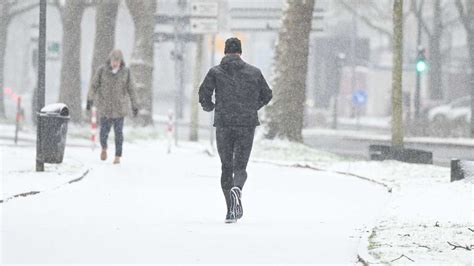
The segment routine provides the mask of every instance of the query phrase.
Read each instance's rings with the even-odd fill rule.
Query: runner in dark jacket
[[[225,48],[225,55],[219,65],[210,69],[200,87],[199,94],[199,101],[205,111],[210,112],[215,109],[214,125],[216,129],[217,146],[222,165],[221,185],[226,199],[227,209],[226,222],[231,223],[242,217],[241,192],[247,178],[246,168],[250,155],[256,126],[260,125],[257,111],[269,103],[272,98],[272,92],[259,69],[241,60],[241,41],[236,38],[231,38],[226,41]],[[215,92],[215,104],[211,99]]]

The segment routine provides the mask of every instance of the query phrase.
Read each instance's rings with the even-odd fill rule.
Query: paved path
[[[383,188],[355,178],[304,169],[289,168],[266,164],[250,163],[249,168],[249,178],[243,193],[244,217],[236,224],[224,224],[225,206],[220,186],[218,158],[207,156],[197,145],[181,148],[170,155],[166,155],[166,145],[157,142],[145,144],[125,144],[123,165],[112,165],[110,159],[107,163],[98,161],[98,153],[84,148],[68,148],[68,155],[82,161],[91,168],[89,175],[82,181],[24,198],[19,198],[0,204],[1,218],[1,264],[20,263],[100,263],[218,263],[355,263],[360,235],[367,225],[371,223],[384,207],[388,196]]]

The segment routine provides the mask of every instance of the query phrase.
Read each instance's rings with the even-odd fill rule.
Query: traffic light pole
[[[179,133],[178,135],[179,127],[179,120],[181,120],[183,116],[183,112],[184,82],[184,41],[182,37],[181,37],[185,26],[182,17],[182,13],[183,15],[187,4],[186,0],[179,0],[177,4],[178,4],[179,13],[175,15],[174,21],[175,25],[174,32],[174,49],[173,53],[175,77],[176,86],[175,99],[174,129],[174,133],[175,145],[178,146]]]
[[[37,108],[36,112],[38,112],[44,107],[45,103],[45,73],[46,51],[46,20],[47,0],[40,0],[39,28],[38,49],[38,68],[37,87],[38,91],[37,96]],[[44,164],[40,150],[42,141],[41,136],[41,124],[38,116],[37,130],[36,153],[36,172],[44,172]]]
[[[416,73],[416,84],[414,100],[414,107],[415,111],[414,118],[415,123],[419,123],[420,113],[420,103],[421,79],[421,75],[420,70],[419,72],[417,68]],[[418,12],[420,12],[418,16],[417,25],[417,58],[416,62],[418,62],[418,56],[421,50],[422,32],[422,25],[420,19],[422,15],[422,9],[420,8]],[[415,128],[417,127],[415,124]]]
[[[336,70],[335,85],[335,89],[333,105],[333,112],[332,129],[337,129],[338,127],[338,100],[340,87],[341,71],[340,66],[338,65]]]
[[[338,125],[338,99],[340,90],[341,78],[341,73],[343,65],[343,62],[345,58],[345,54],[341,53],[340,53],[338,54],[337,54],[335,59],[336,61],[336,66],[335,85],[335,89],[333,107],[333,112],[332,129],[337,129]]]
[[[214,121],[215,111],[212,111],[210,114],[210,125],[209,123],[210,131],[210,145],[212,150],[214,151],[214,144],[215,134]],[[216,34],[212,34],[211,37],[211,58],[210,60],[211,66],[212,68],[215,64],[215,60],[216,40]]]
[[[416,71],[416,86],[414,98],[414,107],[415,111],[414,118],[415,123],[419,122],[420,114],[420,99],[421,91],[421,73],[418,71]]]

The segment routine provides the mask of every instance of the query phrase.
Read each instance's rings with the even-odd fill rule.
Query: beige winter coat
[[[123,62],[117,73],[113,73],[109,62],[98,68],[92,80],[87,98],[92,101],[97,108],[99,117],[116,118],[124,117],[129,113],[131,101],[132,109],[138,108],[137,99],[134,81],[129,68],[127,68]]]

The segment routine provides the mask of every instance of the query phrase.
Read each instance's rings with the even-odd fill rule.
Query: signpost
[[[211,54],[211,65],[215,65],[215,44],[216,34],[219,30],[219,23],[218,19],[219,9],[219,4],[216,2],[194,1],[191,6],[190,33],[195,34],[211,34],[212,43]],[[209,128],[210,132],[210,146],[212,153],[214,150],[214,128],[213,126],[214,114],[212,111],[209,116],[210,122]]]
[[[184,92],[184,56],[186,43],[191,42],[197,42],[199,35],[212,34],[216,34],[219,30],[219,23],[218,19],[219,11],[219,3],[214,0],[178,0],[177,4],[179,12],[173,15],[163,14],[158,14],[155,18],[157,24],[166,25],[174,25],[173,31],[158,31],[154,33],[154,41],[158,43],[174,41],[174,48],[172,55],[175,65],[175,75],[176,87],[175,106],[174,133],[175,145],[178,145],[178,121],[183,118]]]
[[[198,1],[196,0],[191,3],[191,10],[190,12],[191,16],[198,17],[218,17],[219,5],[217,2],[213,1]]]
[[[214,33],[218,32],[218,22],[217,18],[191,18],[190,21],[190,27],[189,32],[193,34],[201,34]]]
[[[356,112],[357,125],[357,129],[360,129],[360,115],[362,107],[363,107],[367,104],[368,96],[367,92],[364,90],[355,90],[352,95],[352,103],[355,108]]]
[[[368,96],[366,91],[364,90],[355,90],[353,94],[352,95],[352,103],[356,106],[364,106],[367,102]]]
[[[38,112],[44,107],[45,103],[45,74],[46,52],[46,22],[47,0],[40,0],[39,26],[38,52],[38,81],[37,88],[38,86],[37,107],[38,109],[34,111]],[[40,127],[38,122],[37,131],[36,159],[36,172],[44,172],[44,162],[41,156],[40,148],[41,146],[41,141]]]
[[[182,101],[184,90],[184,85],[182,76],[184,67],[183,56],[185,44],[189,42],[196,42],[199,35],[211,35],[213,48],[211,54],[211,65],[215,65],[215,43],[216,35],[219,31],[224,32],[277,32],[281,24],[282,8],[236,8],[228,9],[227,0],[178,0],[178,11],[174,14],[162,13],[155,16],[156,25],[158,30],[154,32],[154,42],[159,43],[174,41],[173,59],[175,60],[176,85],[175,114],[175,128],[174,133],[176,146],[178,143],[178,129],[177,124],[179,119],[182,118]],[[313,17],[313,21],[323,20],[324,9],[316,9]],[[213,146],[214,130],[211,124],[211,145]],[[324,29],[319,28],[313,28],[313,32],[319,32]],[[228,20],[235,22],[232,26],[229,25]],[[170,26],[174,26],[174,31],[169,30]],[[165,27],[160,29],[160,25]],[[211,113],[211,123],[213,119]]]

